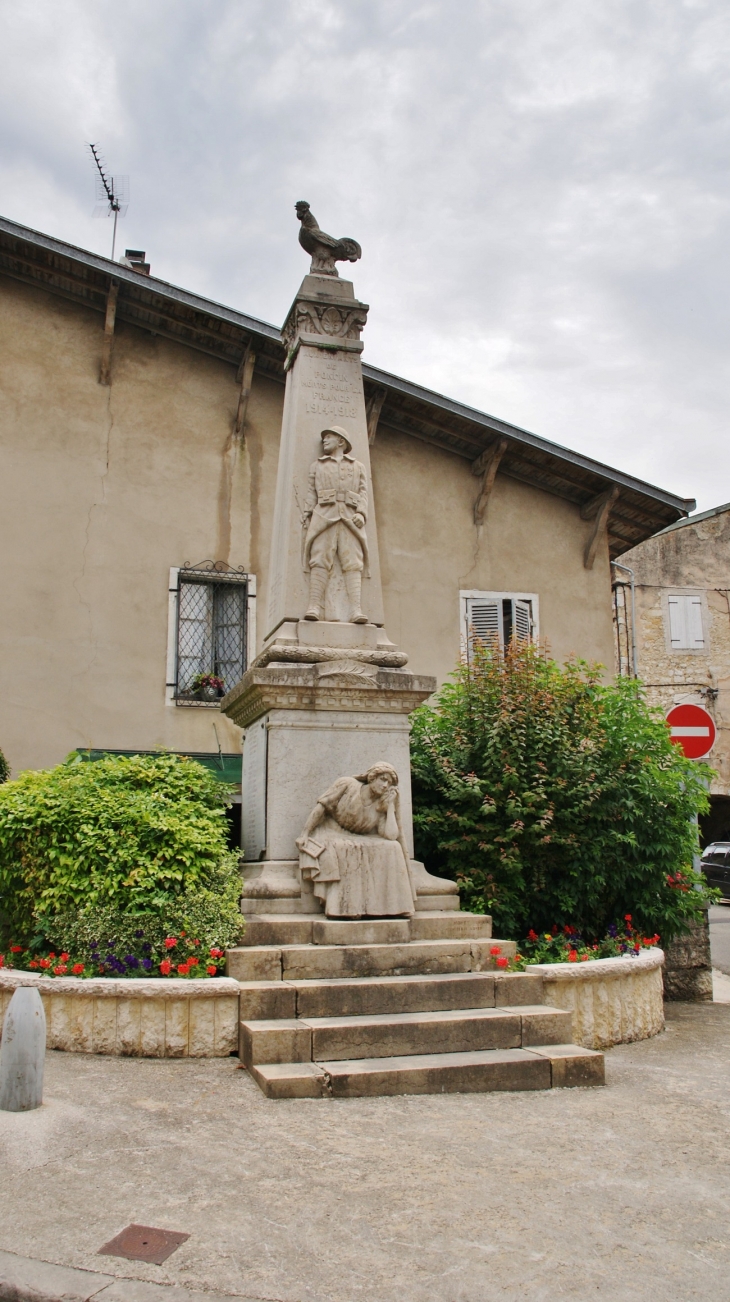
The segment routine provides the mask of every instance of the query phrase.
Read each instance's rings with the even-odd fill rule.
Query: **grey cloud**
[[[132,199],[120,241],[147,249],[154,273],[274,322],[280,322],[307,263],[296,242],[295,199],[307,198],[326,229],[358,238],[365,252],[354,273],[358,293],[371,305],[366,358],[697,500],[702,508],[727,499],[726,398],[730,13],[720,0],[610,0],[597,7],[574,0],[462,0],[458,5],[400,0],[156,0],[33,2],[5,8],[0,183],[4,215],[107,253],[108,226],[90,219],[94,185],[82,141],[100,138],[111,169],[131,175]]]

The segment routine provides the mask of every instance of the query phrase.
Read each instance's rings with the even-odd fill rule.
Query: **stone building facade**
[[[709,761],[716,773],[711,785],[712,812],[703,829],[706,839],[730,838],[730,503],[677,522],[622,555],[614,566],[614,615],[620,673],[632,673],[635,658],[637,675],[645,682],[649,700],[666,712],[675,704],[694,702],[705,706],[714,718],[718,734]],[[632,584],[635,619],[632,627]]]
[[[153,278],[143,256],[121,265],[0,219],[0,436],[3,462],[0,519],[4,596],[0,643],[0,741],[14,772],[56,764],[72,749],[151,750],[158,747],[210,757],[240,755],[240,731],[195,684],[198,674],[213,672],[231,686],[255,656],[266,634],[266,596],[287,355],[280,329]],[[411,671],[444,680],[454,667],[470,625],[505,640],[512,636],[542,639],[559,659],[572,653],[613,666],[610,560],[682,518],[694,504],[367,364],[363,368],[386,626],[396,644],[407,640]],[[347,395],[339,399],[325,379],[310,398],[323,422],[348,426]]]

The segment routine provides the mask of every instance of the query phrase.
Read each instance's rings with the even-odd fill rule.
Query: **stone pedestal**
[[[413,854],[408,714],[434,691],[434,679],[354,661],[351,667],[326,661],[312,664],[255,665],[225,699],[225,711],[244,731],[242,789],[243,793],[244,913],[321,913],[321,907],[309,883],[301,880],[296,842],[306,818],[320,795],[342,774],[363,774],[372,764],[385,760],[398,771],[403,826],[409,850]],[[424,909],[459,907],[455,884],[431,877],[416,863],[412,868]]]

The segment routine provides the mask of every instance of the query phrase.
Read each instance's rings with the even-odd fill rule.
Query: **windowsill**
[[[212,700],[207,700],[192,696],[177,696],[172,699],[175,706],[211,708],[219,709],[222,697]]]

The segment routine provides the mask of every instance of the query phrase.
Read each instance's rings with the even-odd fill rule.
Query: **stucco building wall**
[[[0,431],[3,453],[0,520],[4,594],[0,647],[0,741],[14,772],[54,764],[75,746],[209,751],[239,749],[240,731],[216,711],[165,702],[169,568],[210,558],[243,567],[258,578],[258,642],[263,638],[268,558],[284,385],[257,373],[247,407],[244,445],[237,455],[230,440],[238,396],[235,368],[225,362],[121,322],[115,332],[111,387],[99,384],[102,323],[97,312],[3,276],[0,280]],[[559,658],[573,653],[612,664],[609,567],[605,538],[592,571],[583,567],[583,551],[591,526],[570,502],[498,474],[481,532],[473,523],[473,504],[480,487],[465,459],[386,428],[379,430],[372,451],[388,633],[408,651],[413,670],[446,678],[460,653],[459,589],[535,592],[540,598],[540,634]]]

